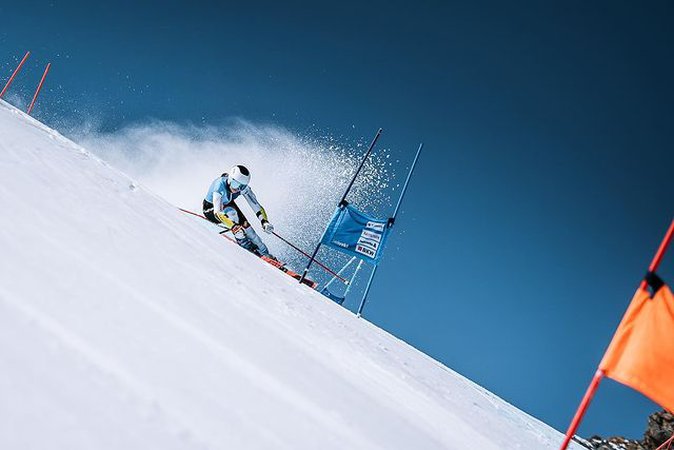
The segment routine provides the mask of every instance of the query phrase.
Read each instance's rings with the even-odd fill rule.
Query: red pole
[[[597,370],[593,378],[571,423],[567,431],[565,439],[561,445],[560,450],[565,450],[574,436],[587,409],[600,383],[604,376],[603,371]]]
[[[674,234],[674,218],[658,250],[649,267],[649,272],[655,272],[659,266],[666,251],[671,241]],[[642,280],[640,287],[645,289],[646,285],[646,281]]]
[[[661,450],[670,449],[672,445],[674,442],[674,436],[672,436],[655,450]]]
[[[46,67],[40,82],[38,86],[31,102],[30,106],[28,107],[27,114],[30,115],[33,109],[34,105],[41,90],[46,77],[49,71],[52,63],[48,63]]]
[[[3,89],[0,93],[0,99],[4,95],[12,83],[14,79],[21,69],[23,65],[28,58],[30,54],[30,51],[28,51],[23,58],[19,64],[10,77]]]
[[[599,385],[605,374],[602,370],[597,370],[570,425],[560,449],[561,450],[566,450],[580,423]],[[671,241],[674,234],[674,220],[672,220],[669,228],[649,267],[650,272],[656,271],[660,264],[667,248]],[[646,281],[644,279],[640,286],[642,288],[646,287]]]

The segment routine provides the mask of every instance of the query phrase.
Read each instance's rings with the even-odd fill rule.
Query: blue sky
[[[379,126],[386,130],[381,142],[404,160],[410,159],[420,140],[427,144],[366,309],[367,318],[558,429],[565,429],[625,308],[672,217],[673,208],[674,76],[674,6],[667,2],[414,2],[388,1],[324,3],[288,2],[122,1],[100,6],[82,1],[25,2],[0,2],[0,68],[4,79],[27,48],[34,52],[13,92],[28,98],[47,61],[55,65],[35,114],[56,127],[95,116],[105,131],[153,118],[184,123],[217,124],[232,116],[299,130],[312,128],[354,139],[369,139]],[[640,436],[655,405],[628,389],[606,380],[579,432]],[[667,257],[661,274],[674,280],[674,261]]]

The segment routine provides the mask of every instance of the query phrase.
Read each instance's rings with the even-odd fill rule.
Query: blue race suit
[[[249,243],[250,242],[256,247],[257,252],[264,256],[269,256],[269,250],[257,234],[234,201],[242,194],[260,221],[267,221],[267,215],[264,209],[259,203],[252,189],[248,185],[242,191],[232,192],[227,181],[229,175],[225,173],[213,181],[205,197],[203,204],[203,212],[207,219],[233,232],[238,243],[242,246],[254,252]]]

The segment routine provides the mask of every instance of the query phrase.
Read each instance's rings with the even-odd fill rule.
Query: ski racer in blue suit
[[[232,232],[238,244],[259,256],[267,256],[275,259],[269,252],[267,247],[252,227],[234,201],[241,195],[246,199],[260,221],[264,231],[271,234],[275,227],[270,223],[264,209],[260,204],[249,185],[250,179],[250,171],[242,165],[236,165],[228,173],[224,173],[213,181],[203,202],[203,213],[208,220]]]

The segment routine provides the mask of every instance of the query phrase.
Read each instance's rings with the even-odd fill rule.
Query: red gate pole
[[[41,90],[46,77],[49,71],[52,63],[48,63],[46,67],[40,82],[38,86],[31,102],[27,110],[27,114],[30,115],[33,109],[34,105]]]
[[[670,449],[672,445],[674,442],[674,436],[672,436],[655,450],[663,450]]]
[[[601,370],[597,370],[591,382],[573,419],[566,434],[565,438],[559,450],[565,450],[574,436],[587,409],[600,383],[604,376],[604,372]]]
[[[4,87],[0,93],[0,99],[4,95],[12,83],[14,79],[21,69],[23,65],[28,58],[30,54],[29,50],[25,55],[12,74]]]
[[[576,431],[601,381],[605,375],[603,371],[598,369],[595,374],[568,429],[564,440],[559,450],[566,450]],[[649,272],[655,272],[660,264],[667,248],[671,241],[674,234],[674,219],[673,219],[668,230],[655,255],[649,267]],[[646,287],[646,282],[644,279],[641,283],[640,288]]]

